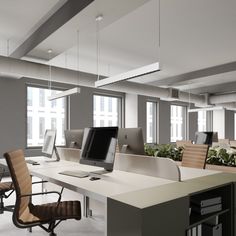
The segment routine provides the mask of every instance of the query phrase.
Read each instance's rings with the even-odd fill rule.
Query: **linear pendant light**
[[[113,76],[100,80],[98,80],[95,82],[95,86],[96,88],[105,86],[111,84],[127,80],[146,75],[160,71],[160,63],[158,62],[154,62],[156,63],[149,64],[145,66],[135,69],[131,70],[127,72],[123,73]],[[161,25],[160,23],[161,19],[160,14],[161,13],[160,10],[161,5],[160,2],[162,0],[158,0],[158,18],[159,38],[158,37],[159,55],[160,53],[160,40],[161,42],[160,33],[160,29]],[[159,56],[159,61],[160,59],[160,55]]]
[[[159,71],[160,71],[160,69],[159,62],[156,62],[133,70],[117,75],[111,77],[96,81],[95,83],[95,87],[100,87],[108,85],[114,83],[127,80],[141,76],[153,73]]]
[[[205,107],[192,109],[188,109],[189,114],[190,113],[192,112],[207,111],[222,110],[226,109],[225,108],[221,106],[212,106],[208,107]]]
[[[66,90],[57,94],[55,94],[49,97],[48,100],[50,101],[64,97],[69,96],[71,95],[80,93],[80,88],[76,87],[68,90]]]

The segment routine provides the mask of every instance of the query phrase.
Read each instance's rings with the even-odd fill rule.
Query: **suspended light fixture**
[[[155,63],[150,64],[124,73],[109,77],[101,80],[97,80],[95,83],[95,87],[102,87],[111,84],[127,80],[146,75],[160,71],[160,64],[159,62],[155,62]],[[159,35],[158,41],[159,51],[159,55],[160,53],[160,19],[161,21],[160,12],[160,0],[158,0],[158,17]],[[160,54],[159,56],[159,61],[160,59]],[[99,21],[101,20],[99,17]],[[98,16],[96,19],[97,20]]]
[[[188,109],[189,114],[190,113],[192,112],[207,111],[222,110],[227,109],[221,106],[211,106],[209,107],[205,107],[192,109]]]
[[[77,94],[81,93],[80,92],[80,88],[78,87],[77,87],[67,90],[61,92],[57,94],[55,94],[49,97],[48,100],[50,101],[61,98],[66,97]],[[77,62],[78,78],[78,82],[79,80],[79,29],[77,32]],[[50,82],[51,80],[51,63],[49,66],[49,71],[50,73],[49,72]],[[52,49],[51,52],[52,54]]]

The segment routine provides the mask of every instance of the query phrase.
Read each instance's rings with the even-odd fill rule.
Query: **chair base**
[[[3,211],[13,212],[14,210],[14,205],[12,205],[4,206],[4,203],[2,202],[0,202],[0,214],[3,214],[5,212]]]
[[[50,236],[56,236],[58,235],[54,232],[50,232],[49,235]]]

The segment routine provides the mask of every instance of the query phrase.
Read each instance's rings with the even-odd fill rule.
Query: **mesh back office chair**
[[[53,191],[45,193],[32,193],[32,183],[31,178],[24,156],[23,151],[19,149],[15,151],[9,152],[4,154],[8,165],[9,170],[11,174],[15,189],[16,193],[16,201],[14,210],[13,215],[13,222],[17,227],[22,228],[28,228],[36,226],[39,226],[47,232],[52,236],[55,236],[54,229],[62,220],[71,219],[81,220],[81,207],[79,201],[61,201],[61,194],[57,192]],[[38,205],[34,205],[31,200],[32,197],[36,195],[47,194],[51,193],[55,193],[59,195],[59,197],[57,202]],[[48,226],[43,226],[48,223]]]
[[[4,176],[4,170],[5,172],[4,168],[1,168],[0,166],[0,169],[2,169],[0,177],[0,214],[2,214],[5,212],[3,211],[8,211],[12,212],[14,206],[10,205],[8,206],[4,206],[4,199],[8,198],[14,191],[13,183],[11,182],[1,182],[2,180],[3,174]]]
[[[187,144],[189,145],[185,145],[182,158],[182,162],[181,164],[182,166],[196,168],[205,169],[206,162],[208,151],[208,145],[200,144]]]
[[[176,147],[184,147],[185,145],[192,144],[192,141],[190,140],[177,140],[176,143]]]

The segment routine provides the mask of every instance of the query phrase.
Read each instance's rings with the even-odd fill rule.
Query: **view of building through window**
[[[157,113],[157,103],[155,102],[147,102],[146,105],[146,138],[146,142],[149,143],[153,143],[157,141],[156,139],[157,135],[157,119],[156,121]]]
[[[198,111],[198,131],[200,132],[207,131],[207,116],[206,118],[207,114],[207,111]]]
[[[93,98],[93,123],[94,127],[98,127],[117,126],[121,127],[121,98],[117,97],[104,96],[98,95],[94,95]]]
[[[186,139],[186,107],[177,105],[171,105],[171,142],[176,142],[176,140],[182,140]]]
[[[66,99],[62,98],[49,102],[47,98],[53,94],[60,92],[56,90],[51,90],[43,88],[32,87],[28,86],[27,89],[27,146],[30,147],[42,146],[44,139],[44,134],[46,129],[55,129],[57,132],[56,145],[64,145],[65,141],[64,139],[65,121],[66,111],[65,107]]]

